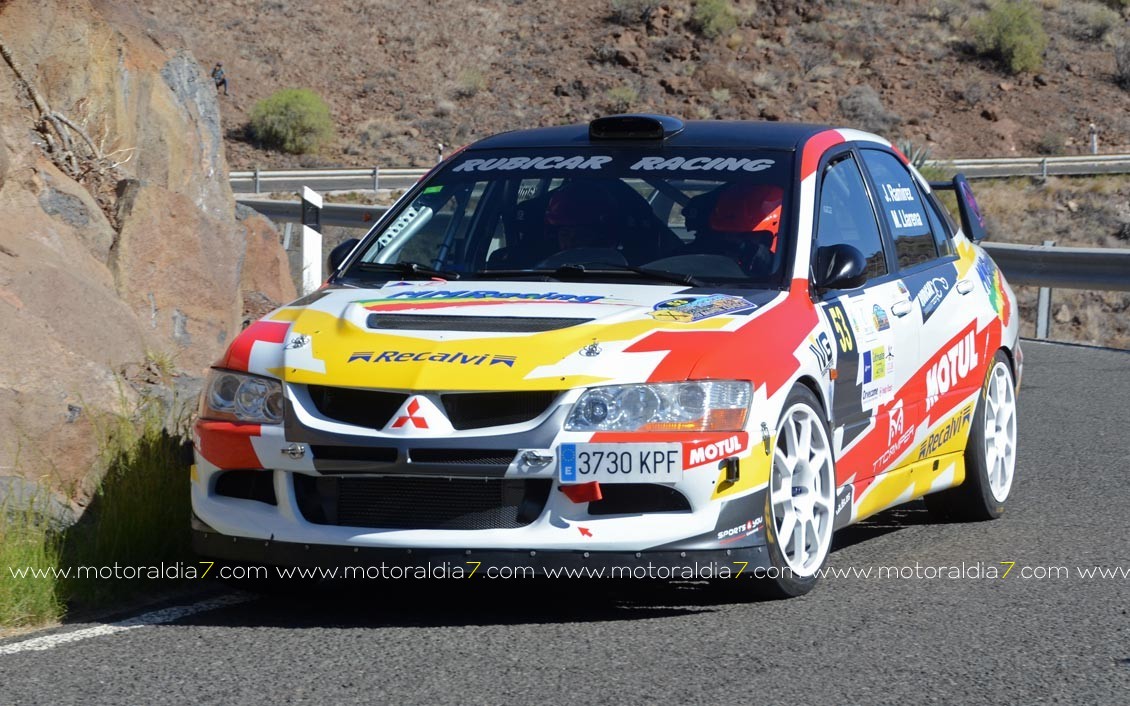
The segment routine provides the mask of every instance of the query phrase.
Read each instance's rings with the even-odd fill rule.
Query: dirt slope
[[[643,0],[486,0],[474,3],[446,0],[408,5],[394,0],[358,0],[348,3],[301,3],[296,0],[164,3],[153,0],[99,0],[139,15],[155,36],[178,32],[202,63],[225,62],[233,94],[220,102],[232,166],[427,164],[435,160],[436,142],[457,146],[499,130],[580,120],[619,110],[657,111],[686,117],[757,118],[844,123],[877,128],[894,137],[906,137],[944,157],[1082,151],[1090,121],[1098,123],[1104,150],[1130,149],[1130,92],[1115,85],[1112,43],[1127,27],[1123,16],[1095,38],[1094,3],[1037,1],[1051,41],[1040,73],[1012,76],[993,61],[972,55],[967,21],[987,3],[950,0],[901,0],[869,3],[852,0],[737,0],[730,3],[739,18],[737,27],[710,40],[694,29],[696,2]],[[242,139],[248,113],[256,101],[285,87],[312,87],[329,100],[338,130],[338,141],[320,155],[297,158],[261,151]],[[650,13],[629,10],[617,18],[614,7],[648,8]]]

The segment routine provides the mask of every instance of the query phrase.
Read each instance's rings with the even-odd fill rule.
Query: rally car
[[[997,266],[976,243],[985,236],[981,216],[965,179],[931,186],[886,139],[857,130],[768,122],[684,122],[666,115],[600,117],[589,124],[509,132],[479,141],[445,160],[399,200],[362,240],[345,243],[331,254],[333,273],[323,287],[249,325],[212,369],[199,406],[192,485],[194,547],[205,555],[233,561],[278,564],[475,566],[573,576],[687,576],[686,571],[762,579],[756,585],[786,597],[810,591],[828,557],[834,531],[887,508],[924,497],[930,511],[946,518],[991,519],[1002,513],[1014,480],[1017,430],[1016,396],[1022,368],[1016,299]],[[955,191],[959,226],[934,192],[940,186]]]

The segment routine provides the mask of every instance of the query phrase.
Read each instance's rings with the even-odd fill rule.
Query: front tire
[[[959,486],[925,497],[926,505],[931,514],[941,519],[979,521],[996,519],[1002,515],[1015,478],[1017,418],[1014,378],[1008,357],[1003,351],[997,351],[989,368],[978,402],[964,456],[966,471],[965,481]]]
[[[824,566],[831,546],[835,497],[835,478],[834,461],[828,426],[819,399],[807,388],[799,385],[789,393],[777,428],[776,445],[764,513],[770,569],[761,583],[762,592],[769,597],[784,598],[805,595],[817,584],[819,570]]]

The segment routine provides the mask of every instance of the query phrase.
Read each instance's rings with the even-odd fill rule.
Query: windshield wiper
[[[438,270],[414,261],[404,261],[392,263],[381,263],[361,262],[354,266],[363,272],[376,272],[397,274],[404,278],[417,277],[437,277],[449,280],[458,280],[462,276],[458,272]]]
[[[644,278],[696,287],[706,286],[702,281],[692,275],[664,270],[657,270],[629,265],[623,265],[616,263],[596,263],[592,266],[587,267],[581,264],[567,264],[556,268],[553,272],[559,278],[567,278],[578,275],[596,275],[614,273],[634,273]]]

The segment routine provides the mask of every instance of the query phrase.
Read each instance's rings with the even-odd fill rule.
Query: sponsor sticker
[[[758,172],[774,167],[775,161],[770,159],[760,159],[725,157],[699,157],[685,158],[680,156],[668,157],[656,156],[658,157],[643,157],[629,168],[633,171],[673,171]]]
[[[755,309],[756,305],[741,297],[721,294],[714,294],[705,296],[670,299],[656,304],[648,314],[652,319],[681,323],[691,323],[716,316],[740,313]]]
[[[400,304],[406,300],[441,301],[450,301],[452,305],[509,302],[519,303],[528,302],[583,303],[591,303],[606,299],[604,295],[581,295],[553,292],[509,292],[494,290],[446,290],[422,289],[418,287],[408,290],[399,290],[382,299],[364,300],[355,302],[368,310],[377,310],[390,304]]]
[[[927,368],[926,375],[927,396],[926,401],[926,410],[929,411],[942,395],[959,386],[979,365],[979,359],[975,334],[971,328],[964,335],[946,350],[935,363]]]
[[[558,155],[556,156],[540,156],[536,157],[522,156],[491,158],[468,158],[453,168],[452,173],[524,170],[564,170],[568,171],[581,170],[599,170],[614,159],[610,156],[599,155],[589,156],[576,155],[569,157]]]
[[[416,363],[426,362],[470,366],[481,366],[492,367],[496,365],[502,365],[511,369],[517,360],[517,356],[497,354],[487,354],[456,352],[449,353],[428,351],[406,351],[387,350],[378,352],[370,351],[359,351],[351,353],[347,359],[347,363],[361,362],[377,364]]]
[[[919,444],[917,459],[922,460],[929,456],[937,453],[950,441],[958,436],[961,432],[967,428],[971,421],[974,407],[970,404],[966,404],[959,412],[930,433],[928,437]]]
[[[988,296],[991,305],[1004,325],[1008,325],[1010,317],[1010,307],[1008,299],[1004,291],[1003,281],[999,270],[989,257],[983,255],[977,258],[975,267],[981,282]]]
[[[814,356],[821,371],[824,372],[831,366],[833,353],[832,347],[827,334],[822,332],[814,336],[810,334],[807,339],[807,345],[808,349]]]
[[[861,401],[863,409],[870,410],[883,403],[890,401],[893,396],[894,386],[890,379],[893,372],[893,346],[880,346],[863,351],[861,358],[861,364],[860,383],[862,387],[861,394]]]
[[[739,432],[719,440],[692,442],[683,442],[683,466],[688,468],[722,460],[742,453],[748,448],[748,432]]]
[[[933,277],[925,282],[919,291],[916,299],[921,309],[923,315],[924,321],[928,319],[941,303],[950,289],[950,284],[949,280],[943,277]]]
[[[875,330],[880,331],[888,330],[890,327],[889,319],[885,310],[876,303],[872,308],[872,313],[875,329]]]
[[[763,518],[758,517],[749,520],[739,525],[717,532],[717,539],[724,544],[749,536],[760,530],[763,526]]]

